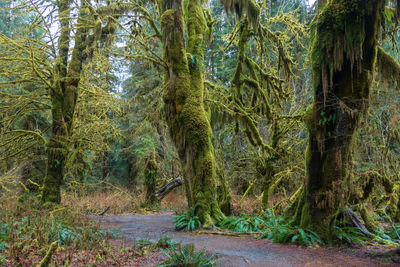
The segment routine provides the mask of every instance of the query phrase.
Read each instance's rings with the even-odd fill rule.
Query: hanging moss
[[[377,39],[379,35],[380,17],[386,1],[334,0],[328,2],[319,13],[313,23],[312,50],[312,68],[314,84],[314,106],[308,108],[304,119],[309,135],[309,142],[306,154],[306,176],[305,197],[298,200],[296,214],[301,210],[299,221],[302,227],[311,227],[321,235],[327,242],[331,241],[331,227],[337,215],[341,213],[349,201],[350,195],[350,186],[352,182],[352,170],[353,137],[361,117],[367,109],[375,65]]]
[[[382,77],[386,81],[387,81],[395,87],[400,84],[400,64],[391,56],[380,47],[378,49],[377,62],[378,72]]]
[[[221,0],[221,1],[224,6],[227,13],[232,12],[230,13],[235,13],[239,18],[243,17],[245,15],[248,17],[250,24],[256,28],[257,28],[260,14],[260,7],[258,3],[253,0]]]
[[[184,18],[182,1],[163,1],[161,7],[172,7],[162,11],[161,21],[164,51],[164,57],[169,65],[169,70],[165,75],[165,80],[168,90],[164,98],[167,112],[166,116],[172,138],[178,151],[183,167],[189,206],[196,206],[196,212],[204,227],[208,227],[223,217],[217,201],[216,182],[216,167],[213,148],[211,140],[212,134],[209,120],[203,103],[204,85],[203,69],[204,49],[204,40],[207,26],[203,11],[202,1],[196,0],[187,2],[187,27],[188,43],[187,50],[184,35]]]

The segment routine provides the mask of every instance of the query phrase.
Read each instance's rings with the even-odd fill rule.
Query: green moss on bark
[[[188,47],[186,52],[186,44],[184,36],[185,23],[184,19],[182,1],[163,1],[161,6],[171,8],[163,11],[161,19],[164,51],[164,56],[169,66],[169,71],[165,73],[165,82],[168,90],[164,98],[167,112],[166,116],[172,138],[178,151],[183,167],[189,206],[197,205],[196,212],[205,227],[209,227],[223,216],[218,204],[216,189],[216,167],[213,148],[211,140],[212,134],[210,124],[203,104],[204,83],[203,70],[204,48],[204,37],[207,27],[203,13],[202,1],[198,0],[190,1],[187,7],[187,20]]]
[[[367,111],[376,58],[376,49],[380,23],[381,12],[386,1],[334,0],[327,3],[314,21],[312,52],[312,66],[315,94],[313,108],[309,108],[305,121],[309,134],[309,142],[306,154],[306,176],[305,197],[299,199],[297,215],[301,206],[301,215],[298,221],[302,227],[309,227],[315,229],[327,242],[331,240],[331,225],[339,213],[343,211],[349,198],[351,180],[353,135],[358,126],[359,118]]]
[[[156,163],[155,150],[151,155],[149,155],[146,161],[145,169],[144,174],[145,177],[146,195],[145,205],[149,207],[153,207],[158,206],[159,202],[158,199],[155,194],[157,178],[158,178],[158,167],[159,169],[157,162]]]

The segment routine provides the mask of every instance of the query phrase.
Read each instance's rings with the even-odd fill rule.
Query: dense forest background
[[[161,207],[193,211],[182,215],[184,228],[197,216],[192,228],[225,225],[227,216],[260,216],[267,213],[282,218],[292,235],[296,229],[307,229],[322,242],[339,243],[352,234],[392,242],[398,238],[396,226],[400,221],[399,199],[400,171],[400,119],[398,21],[399,8],[396,1],[322,0],[311,4],[304,0],[263,1],[245,0],[177,1],[115,1],[59,0],[54,2],[41,0],[15,1],[0,0],[0,191],[2,207],[7,207],[14,216],[22,216],[21,208],[31,206],[40,213],[59,209],[58,204],[79,207],[80,213],[95,214],[111,207],[111,213],[157,210]],[[169,182],[174,187],[179,176],[184,182],[162,200],[156,192]],[[5,224],[10,213],[3,210],[1,221]]]

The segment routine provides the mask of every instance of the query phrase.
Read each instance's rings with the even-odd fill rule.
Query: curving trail
[[[279,267],[302,266],[358,266],[362,267],[367,266],[400,266],[396,264],[384,262],[371,258],[361,253],[356,253],[357,255],[352,255],[344,250],[321,248],[314,248],[310,249],[298,247],[294,245],[289,245],[275,244],[269,240],[259,240],[249,237],[240,237],[205,234],[200,234],[174,231],[173,212],[167,212],[158,214],[144,215],[112,216],[102,217],[100,219],[105,226],[119,229],[128,242],[132,242],[136,240],[145,239],[156,241],[163,236],[169,236],[175,241],[183,244],[194,243],[197,249],[201,249],[205,247],[207,251],[214,253],[223,258],[219,266],[268,266]]]

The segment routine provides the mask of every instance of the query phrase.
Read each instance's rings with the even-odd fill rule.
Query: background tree
[[[77,138],[76,133],[85,134],[85,132],[73,127],[75,112],[82,112],[82,104],[77,110],[78,88],[81,83],[84,70],[90,70],[90,67],[84,68],[83,63],[90,59],[96,58],[99,49],[107,46],[112,40],[116,18],[111,18],[107,10],[113,6],[98,6],[97,12],[89,2],[83,1],[75,7],[70,1],[60,1],[56,6],[51,3],[34,3],[30,5],[26,5],[22,2],[15,3],[10,10],[27,14],[32,18],[28,27],[21,26],[19,34],[9,38],[5,35],[1,35],[1,42],[3,53],[1,57],[2,62],[10,62],[2,65],[1,76],[6,88],[10,88],[9,92],[3,91],[4,110],[2,109],[2,138],[5,158],[11,159],[29,152],[31,148],[37,149],[46,147],[47,165],[47,172],[43,188],[43,202],[60,202],[60,189],[66,169],[65,165],[70,162],[74,162],[77,157],[76,148],[81,146],[71,140],[90,141],[89,136]],[[25,130],[14,123],[33,111],[47,111],[51,108],[51,127],[47,128],[37,122],[34,130]],[[50,23],[55,20],[59,20],[60,24],[59,31],[51,29]],[[94,77],[85,72],[94,88],[96,83]],[[18,92],[14,89],[30,87],[32,89]],[[104,114],[95,113],[98,120]],[[17,146],[14,140],[22,140]],[[69,47],[73,37],[74,45]],[[72,10],[80,11],[71,15]],[[110,110],[108,103],[104,108]],[[105,21],[103,26],[101,19]]]

